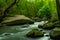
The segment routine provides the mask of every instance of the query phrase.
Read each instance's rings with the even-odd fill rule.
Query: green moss
[[[55,27],[53,25],[55,24],[53,22],[49,22],[43,25],[38,25],[38,28],[49,29],[49,30]]]
[[[54,38],[52,39],[56,38],[59,38],[60,36],[60,28],[58,27],[59,28],[54,28],[50,33],[50,38]]]
[[[59,21],[55,22],[54,26],[56,27],[60,27]]]
[[[44,29],[52,29],[54,26],[53,27],[54,23],[53,22],[49,22],[44,25],[43,26]]]
[[[60,27],[59,21],[54,21],[56,22],[50,21],[49,22],[43,25],[38,25],[38,28],[48,29],[48,30],[52,29],[56,27]]]
[[[38,29],[34,29],[28,33],[27,36],[28,37],[33,37],[31,38],[40,37],[44,36],[44,33],[38,30]]]
[[[51,21],[49,22],[45,24],[44,24],[42,28],[45,29],[52,29],[56,27],[59,27],[60,25],[59,26],[59,21],[56,21],[54,22]]]

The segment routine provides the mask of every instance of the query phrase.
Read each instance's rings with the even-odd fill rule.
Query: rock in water
[[[44,26],[42,25],[38,25],[38,28],[42,28]]]
[[[51,39],[58,40],[60,39],[60,27],[56,27],[58,28],[54,28],[50,33],[51,34],[49,34]]]
[[[41,22],[41,19],[38,17],[32,17],[31,19],[37,22]]]
[[[29,32],[26,36],[29,37],[35,38],[39,37],[43,37],[44,35],[45,34],[37,29],[33,29],[33,30]]]
[[[56,23],[50,22],[45,23],[47,24],[42,25],[38,25],[38,28],[41,28],[49,30],[55,28],[54,24]]]
[[[16,15],[13,17],[6,17],[4,21],[3,20],[2,24],[6,24],[10,26],[13,25],[15,25],[26,24],[34,23],[34,21],[27,17],[23,15]]]

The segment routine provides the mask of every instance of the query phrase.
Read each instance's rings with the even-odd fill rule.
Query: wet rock
[[[49,29],[49,30],[54,28],[53,24],[54,26],[54,23],[53,22],[49,22],[43,25],[43,29]]]
[[[26,36],[29,37],[35,38],[39,37],[43,37],[44,35],[45,34],[37,29],[33,29],[33,30],[29,32]]]
[[[42,25],[38,25],[38,28],[42,28],[44,26]]]
[[[45,34],[47,32],[42,32]]]
[[[48,37],[50,35],[46,34],[44,35]]]
[[[4,34],[7,35],[11,35],[9,34]]]
[[[60,27],[56,27],[58,28],[54,28],[50,33],[51,34],[49,34],[51,39],[58,40],[60,39]]]
[[[48,20],[45,16],[44,18],[43,16],[42,21],[47,21]]]
[[[2,24],[6,24],[10,26],[12,25],[16,25],[27,24],[31,24],[35,22],[31,19],[23,15],[16,15],[13,17],[6,17],[2,23]]]
[[[48,36],[50,35],[46,35],[44,36]]]
[[[42,31],[44,30],[39,30]]]
[[[38,25],[38,28],[41,28],[49,30],[55,28],[54,24],[56,23],[50,22],[47,23],[43,25]]]
[[[55,22],[54,26],[56,27],[60,27],[59,21]]]
[[[41,28],[50,30],[56,27],[60,27],[59,22],[60,21],[52,22],[54,21],[50,21],[48,22],[43,25],[38,25],[38,28]]]
[[[42,20],[38,17],[32,17],[31,19],[37,22],[40,22]]]
[[[42,28],[45,29],[50,29],[48,30],[55,28],[56,27],[60,27],[59,22],[59,21],[54,22],[50,21],[48,23],[44,24]]]

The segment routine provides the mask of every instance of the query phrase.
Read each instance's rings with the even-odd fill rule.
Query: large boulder
[[[38,28],[49,29],[49,30],[53,28],[54,28],[53,23],[54,22],[49,22],[43,25],[38,25]]]
[[[12,25],[16,25],[25,24],[34,23],[34,21],[27,17],[23,15],[16,15],[13,17],[6,17],[2,23],[3,24]]]
[[[49,34],[51,39],[58,40],[60,39],[60,27],[57,27],[53,29],[50,33],[51,34]]]
[[[34,29],[27,34],[25,35],[28,37],[36,38],[39,37],[43,37],[44,35],[44,33],[43,32],[38,30],[39,29]]]
[[[48,29],[48,30],[52,29],[56,27],[59,27],[59,22],[58,21],[54,22],[50,21],[45,24],[43,25],[38,25],[39,28]]]
[[[49,22],[43,25],[43,29],[53,29],[55,27],[53,25],[55,24],[53,22]]]

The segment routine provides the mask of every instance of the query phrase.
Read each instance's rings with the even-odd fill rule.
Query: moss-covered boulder
[[[57,22],[55,22],[54,26],[56,27],[60,27],[60,24],[58,20]]]
[[[58,21],[54,22],[50,21],[49,22],[43,25],[38,25],[38,28],[49,29],[49,30],[55,28],[56,27],[60,27],[59,22]]]
[[[49,34],[51,39],[55,39],[56,40],[60,39],[60,27],[57,27],[53,29],[50,33],[51,34]]]
[[[45,34],[37,29],[34,29],[27,34],[25,35],[28,37],[36,38],[39,37],[43,37],[44,35]]]
[[[53,22],[49,22],[43,25],[38,25],[38,28],[49,29],[49,30],[55,27],[53,25],[55,24]]]
[[[6,17],[2,23],[2,24],[6,24],[10,26],[13,25],[18,25],[25,24],[29,24],[34,23],[34,21],[27,17],[23,15],[16,15],[13,17]]]
[[[49,22],[43,25],[43,29],[51,29],[55,27],[53,25],[55,24],[53,22]]]

